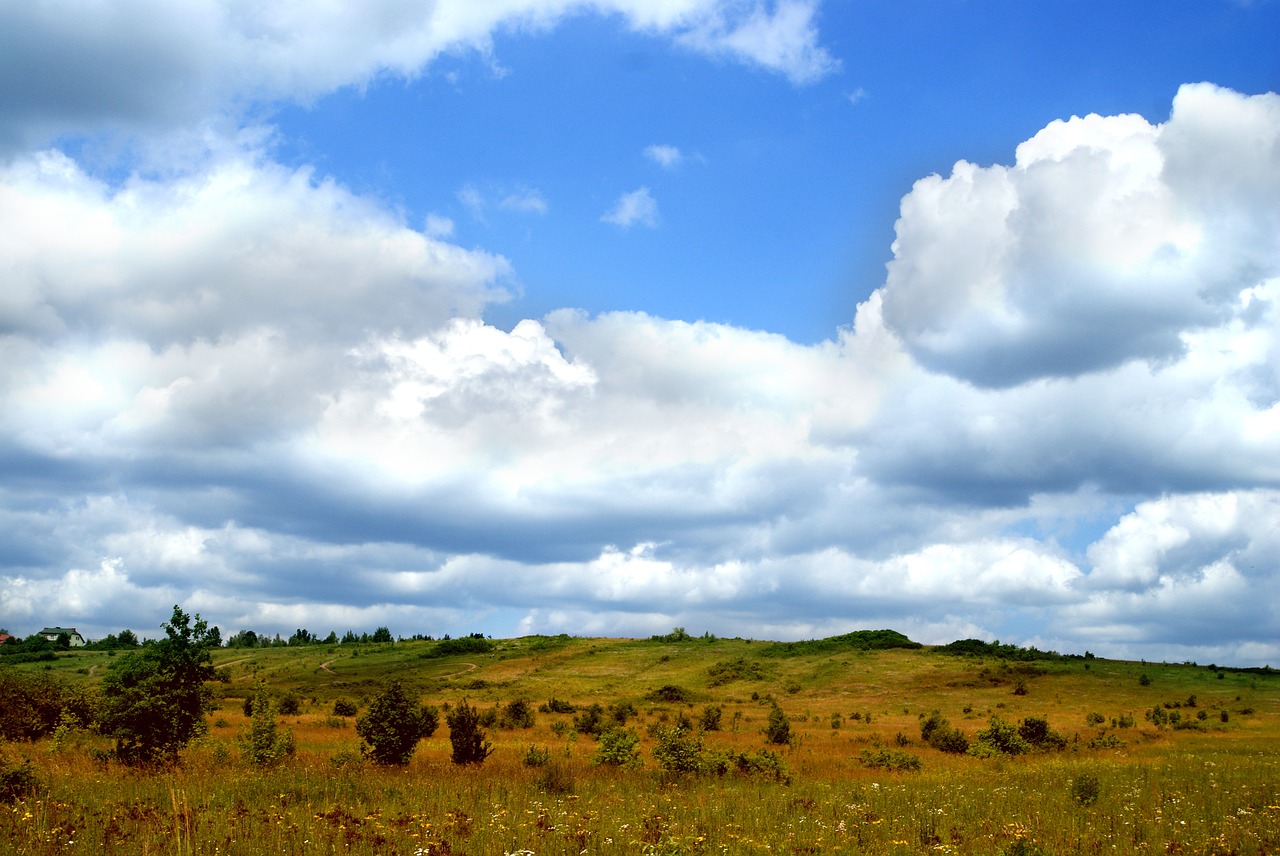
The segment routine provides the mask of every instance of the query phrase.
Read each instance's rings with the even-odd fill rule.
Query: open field
[[[28,757],[40,784],[26,799],[0,804],[0,852],[16,854],[118,853],[293,854],[867,853],[1046,854],[1099,853],[1271,854],[1280,851],[1280,676],[1272,672],[1075,658],[1026,661],[945,654],[935,649],[783,651],[762,642],[689,638],[671,641],[532,637],[492,642],[491,650],[440,656],[437,642],[218,650],[214,660],[225,677],[208,731],[171,771],[139,772],[94,757],[107,740],[68,728],[56,738],[1,747],[9,762]],[[554,698],[582,710],[593,704],[635,708],[627,724],[639,738],[640,766],[596,765],[597,740],[574,730],[575,713],[537,712],[531,728],[487,728],[495,752],[481,766],[455,767],[444,721],[404,769],[362,763],[353,718],[333,715],[337,699],[365,705],[394,677],[440,708],[465,700],[485,711],[521,698],[535,707]],[[1063,750],[984,758],[942,752],[921,742],[921,716],[937,709],[972,742],[995,715],[1009,723],[1040,716],[1066,740]],[[786,772],[729,766],[723,772],[681,775],[663,771],[652,753],[659,723],[698,722],[708,706],[720,707],[720,729],[701,734],[703,747],[734,758],[776,749]],[[279,718],[296,737],[296,755],[277,768],[261,770],[243,761],[236,736],[248,725],[242,703],[258,681],[301,700],[300,713]],[[94,685],[113,660],[107,652],[73,652],[52,663],[19,666]],[[762,734],[775,701],[791,722],[791,744],[770,747]],[[919,770],[901,772],[867,765],[879,757],[917,759]],[[1171,720],[1157,726],[1147,718],[1153,708]]]

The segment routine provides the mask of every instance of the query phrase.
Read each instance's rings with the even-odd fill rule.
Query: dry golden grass
[[[29,757],[40,787],[26,799],[0,806],[0,852],[16,854],[143,853],[561,854],[864,853],[1046,854],[1105,853],[1269,854],[1280,848],[1280,680],[1274,674],[1218,673],[1203,667],[1076,660],[1019,664],[907,650],[775,658],[760,656],[763,642],[689,640],[673,645],[641,640],[503,641],[492,653],[434,659],[428,642],[340,649],[220,651],[229,679],[207,735],[188,749],[178,769],[143,773],[93,759],[90,750],[106,744],[92,735],[3,748],[7,758]],[[522,697],[536,705],[553,697],[581,706],[629,701],[639,712],[629,724],[642,737],[640,769],[593,765],[594,740],[572,732],[572,715],[539,713],[532,729],[489,729],[495,752],[481,767],[454,767],[444,723],[402,770],[362,764],[353,720],[331,715],[335,698],[366,702],[392,675],[408,681],[433,705],[468,701],[485,709]],[[789,714],[794,741],[779,752],[790,773],[789,785],[764,775],[671,776],[658,769],[648,726],[684,715],[696,722],[706,704],[722,707],[722,730],[703,735],[706,747],[750,754],[766,746],[762,732],[773,700]],[[995,759],[946,754],[920,744],[919,717],[936,708],[971,739],[995,715],[1010,722],[1037,715],[1068,738],[1066,751]],[[278,769],[259,770],[242,761],[235,737],[248,724],[240,705],[254,678],[303,699],[301,714],[280,718],[296,737],[297,754]],[[865,767],[859,753],[879,744],[919,757],[920,772],[900,773]],[[1168,702],[1190,720],[1205,711],[1200,731],[1157,728],[1143,712]],[[710,668],[739,658],[759,666],[763,677],[713,685]],[[687,704],[652,701],[652,690],[677,685],[693,696]],[[1124,744],[1107,750],[1087,748],[1102,727]],[[534,768],[523,763],[530,746],[545,749],[550,762]],[[1093,778],[1097,801],[1081,804],[1075,787]],[[1110,721],[1132,714],[1133,728],[1111,728]],[[1090,712],[1104,716],[1103,727],[1085,724]],[[90,683],[94,676],[58,665]]]

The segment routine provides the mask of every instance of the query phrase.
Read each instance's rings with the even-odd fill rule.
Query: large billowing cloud
[[[885,296],[885,320],[925,366],[980,386],[1003,387],[1042,378],[1069,378],[1142,360],[1157,365],[1176,361],[1187,348],[1186,336],[1257,314],[1243,293],[1280,273],[1280,212],[1274,202],[1280,192],[1280,96],[1246,98],[1204,84],[1181,89],[1168,122],[1158,127],[1137,116],[1075,118],[1053,123],[1018,148],[1016,165],[983,168],[961,161],[947,179],[935,175],[919,181],[904,201]]]
[[[36,0],[0,7],[0,152],[60,133],[93,130],[143,131],[171,128],[264,100],[309,100],[344,86],[363,86],[382,75],[413,77],[442,52],[468,50],[491,54],[494,35],[503,31],[550,28],[567,16],[591,12],[617,14],[631,29],[670,38],[690,49],[747,63],[805,83],[832,73],[839,65],[817,42],[814,0],[741,3],[734,0],[509,0],[478,3],[461,0],[421,3],[378,0],[355,4],[318,4],[297,0],[267,4],[242,0],[192,0],[178,4],[157,0],[69,5],[51,0]]]
[[[1277,659],[1275,540],[1280,518],[1280,98],[1184,86],[1167,121],[1095,116],[1052,124],[1021,146],[1013,166],[958,165],[949,177],[923,178],[905,199],[888,280],[829,342],[803,346],[766,332],[624,312],[592,317],[568,308],[500,330],[483,319],[512,273],[505,259],[408,227],[397,213],[306,171],[280,167],[250,143],[221,141],[185,167],[104,184],[63,152],[16,153],[0,171],[0,563],[0,612],[8,623],[73,622],[92,635],[129,626],[148,633],[176,600],[232,630],[346,629],[388,624],[401,633],[449,631],[651,633],[676,624],[750,636],[795,637],[890,625],[928,642],[981,634],[1098,654],[1262,662]],[[816,44],[812,4],[686,3],[367,4],[352,12],[207,2],[175,13],[149,3],[90,8],[79,22],[48,3],[6,8],[0,56],[40,59],[39,38],[76,39],[94,15],[135,13],[144,24],[86,44],[83,67],[39,70],[48,99],[23,101],[13,86],[1,94],[9,143],[60,129],[163,125],[260,98],[304,98],[387,73],[412,75],[441,50],[485,47],[500,27],[545,27],[574,10],[613,10],[630,26],[808,80],[833,67]],[[80,84],[119,57],[146,68],[149,85],[126,92],[138,69]],[[181,102],[160,80],[174,80],[192,99]]]

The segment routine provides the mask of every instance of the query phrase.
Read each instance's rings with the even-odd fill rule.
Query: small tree
[[[790,723],[789,719],[779,706],[775,703],[770,712],[764,733],[768,742],[777,745],[789,745],[791,738]]]
[[[196,614],[194,623],[176,604],[171,619],[163,625],[167,637],[147,645],[117,661],[103,679],[99,726],[101,732],[115,738],[115,757],[129,764],[174,763],[179,751],[206,728],[205,716],[212,709],[212,693],[206,682],[217,678],[210,652],[215,639],[208,625]]]
[[[438,713],[434,707],[421,706],[407,695],[399,681],[394,681],[370,703],[365,715],[357,718],[356,733],[362,739],[361,752],[376,763],[386,765],[407,765],[420,739],[431,736],[438,726]]]
[[[240,734],[241,748],[246,760],[253,765],[263,767],[276,765],[294,753],[295,747],[292,732],[288,730],[280,731],[277,726],[275,706],[266,685],[259,683],[256,689],[250,726]]]
[[[460,704],[447,712],[446,721],[449,727],[453,763],[461,765],[472,764],[480,764],[493,752],[493,747],[486,739],[486,735],[481,725],[479,712],[464,700]]]

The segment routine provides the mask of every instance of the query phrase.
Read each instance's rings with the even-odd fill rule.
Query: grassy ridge
[[[527,637],[449,650],[434,642],[218,650],[220,709],[178,770],[146,775],[91,760],[100,739],[84,733],[2,748],[8,757],[28,756],[41,788],[24,802],[0,806],[0,851],[7,853],[620,853],[907,853],[1012,854],[1099,852],[1273,853],[1280,848],[1280,685],[1274,673],[1079,658],[1019,659],[988,650],[960,652],[869,644],[892,636],[852,635],[780,649],[770,642],[688,637],[676,641]],[[489,729],[496,752],[481,768],[450,765],[447,728],[425,741],[406,770],[384,770],[360,763],[352,719],[333,715],[333,702],[346,698],[362,707],[392,677],[406,681],[427,702],[444,706],[464,699],[486,710],[519,698],[538,704],[554,698],[577,707],[630,703],[639,713],[629,724],[641,738],[640,769],[594,766],[595,741],[573,730],[573,713],[538,713],[533,728]],[[791,784],[753,775],[671,777],[654,761],[652,726],[720,706],[722,729],[702,735],[707,748],[750,754],[766,746],[762,731],[775,702],[791,720],[793,742],[780,750]],[[971,740],[996,716],[1008,722],[1040,716],[1067,739],[1067,750],[994,759],[947,754],[920,743],[920,716],[936,709]],[[247,724],[240,705],[258,680],[301,699],[301,712],[280,721],[294,732],[299,752],[285,767],[261,772],[241,760],[235,737]],[[23,665],[93,685],[112,659],[104,652],[72,652],[51,663]],[[875,746],[918,758],[918,773],[866,767],[865,751]],[[1155,707],[1193,727],[1156,726],[1145,717]],[[547,764],[526,767],[530,748],[545,750]],[[659,701],[670,686],[681,689],[685,702]],[[1093,784],[1097,800],[1080,800],[1080,783]]]

